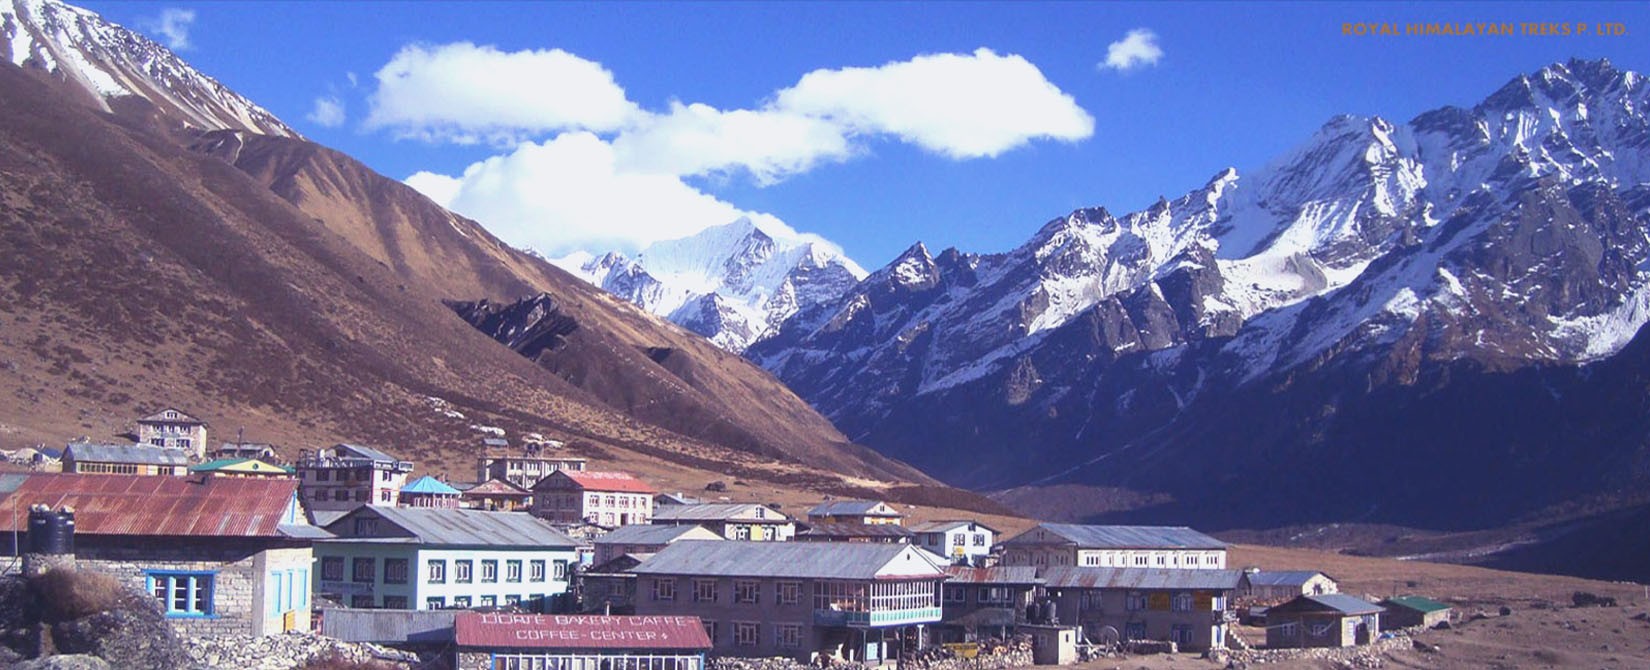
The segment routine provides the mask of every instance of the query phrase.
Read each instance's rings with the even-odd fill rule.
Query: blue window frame
[[[160,603],[162,609],[168,617],[210,617],[216,614],[212,604],[216,572],[166,571],[146,571],[146,588]]]

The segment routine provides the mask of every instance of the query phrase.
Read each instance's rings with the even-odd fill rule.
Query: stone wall
[[[334,656],[352,662],[376,661],[397,668],[409,668],[417,666],[420,660],[416,654],[371,644],[344,642],[317,634],[293,632],[279,635],[243,636],[183,637],[183,650],[198,667],[215,670],[290,670],[316,659]]]
[[[267,548],[263,543],[238,540],[172,538],[136,538],[129,542],[78,542],[77,569],[110,574],[137,591],[150,592],[146,572],[156,570],[213,572],[212,615],[203,617],[168,617],[167,621],[178,633],[200,636],[229,635],[250,635],[257,632],[255,618],[262,615],[259,580],[263,577],[256,563],[257,555]]]

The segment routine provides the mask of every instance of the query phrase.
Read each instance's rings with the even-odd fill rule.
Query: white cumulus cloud
[[[387,130],[398,137],[451,142],[490,141],[509,152],[474,163],[456,176],[423,171],[406,178],[408,184],[452,210],[479,221],[507,242],[556,257],[578,252],[637,251],[655,241],[678,238],[743,217],[780,236],[800,235],[774,216],[741,209],[685,181],[693,177],[743,175],[763,186],[826,164],[865,155],[865,142],[887,137],[954,160],[992,157],[1039,139],[1077,141],[1092,136],[1094,119],[1023,57],[980,49],[970,54],[934,54],[879,66],[815,70],[749,109],[721,109],[701,103],[673,101],[666,110],[646,111],[630,100],[604,67],[560,50],[504,52],[493,47],[458,44],[404,47],[378,72],[365,127]]]
[[[933,54],[871,68],[848,68],[808,72],[793,86],[776,93],[774,108],[829,119],[861,134],[888,134],[953,159],[993,157],[1037,139],[1080,140],[1092,136],[1094,120],[1075,100],[1046,79],[1037,67],[1018,55],[1002,55],[983,48],[971,54]]]
[[[673,103],[668,114],[650,115],[635,127],[618,134],[613,143],[619,170],[684,176],[746,171],[760,184],[770,184],[790,175],[805,172],[819,162],[845,160],[853,151],[842,127],[821,118],[767,109],[722,111],[708,105]]]
[[[194,10],[177,8],[164,8],[159,16],[141,20],[139,26],[160,38],[171,50],[180,51],[191,48],[190,33],[196,14]]]
[[[436,46],[412,45],[404,47],[374,75],[378,85],[369,100],[369,111],[365,124],[368,129],[388,129],[400,137],[463,143],[488,142],[507,146],[532,135],[572,130],[614,131],[632,122],[640,111],[603,66],[559,49],[504,52],[494,47],[462,42]]]
[[[621,172],[613,146],[589,131],[566,132],[549,141],[520,143],[512,152],[473,163],[458,177],[421,172],[405,182],[449,208],[485,224],[489,230],[511,244],[531,248],[551,257],[566,255],[578,250],[635,252],[653,241],[678,238],[746,216],[767,225],[783,225],[769,215],[747,212],[687,184],[672,174]]]
[[[1157,35],[1148,28],[1136,28],[1128,32],[1124,38],[1108,45],[1106,60],[1099,64],[1100,69],[1114,69],[1120,71],[1126,71],[1142,66],[1156,64],[1162,57],[1164,53],[1157,43]]]
[[[345,120],[345,107],[343,102],[335,96],[324,96],[315,98],[311,112],[306,115],[306,119],[323,127],[334,128],[341,126]]]

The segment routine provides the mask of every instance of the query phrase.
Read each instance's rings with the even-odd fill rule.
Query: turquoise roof
[[[436,479],[432,476],[427,475],[408,484],[401,489],[402,493],[447,495],[458,496],[462,492]]]

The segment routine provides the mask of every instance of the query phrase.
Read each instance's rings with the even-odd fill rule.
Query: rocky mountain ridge
[[[1183,510],[1207,502],[1213,481],[1247,480],[1256,488],[1300,486],[1303,475],[1265,474],[1264,460],[1280,453],[1363,469],[1335,480],[1342,491],[1382,498],[1375,476],[1394,476],[1393,464],[1371,465],[1377,454],[1342,454],[1335,440],[1362,443],[1428,397],[1470,402],[1455,392],[1490,376],[1601,363],[1619,355],[1650,316],[1650,89],[1643,76],[1597,61],[1575,60],[1518,77],[1471,109],[1442,107],[1400,125],[1377,117],[1337,116],[1298,148],[1250,176],[1224,169],[1196,191],[1123,216],[1093,207],[1051,221],[1020,247],[1004,254],[931,253],[919,243],[834,302],[803,310],[745,352],[829,416],[847,435],[952,482],[979,488],[1071,482],[1171,493]],[[1397,522],[1418,522],[1413,505],[1347,501],[1333,509],[1283,511],[1264,504],[1230,507],[1224,523],[1278,525],[1307,514],[1373,515]],[[1450,467],[1468,467],[1471,458],[1503,459],[1511,445],[1489,441],[1498,431],[1406,436],[1444,455]],[[1650,475],[1643,464],[1614,475],[1593,468],[1506,511],[1512,515],[1562,498],[1553,490],[1594,491]],[[1564,450],[1551,445],[1511,476],[1534,487],[1556,471],[1540,469]],[[1650,435],[1626,431],[1618,444],[1584,450],[1643,454]],[[1486,408],[1453,407],[1454,416],[1468,426],[1496,420]],[[1583,371],[1561,393],[1592,397]],[[1628,428],[1606,418],[1594,433]],[[1453,473],[1459,482],[1479,482],[1482,473]],[[1520,396],[1516,380],[1494,393]],[[1378,451],[1412,454],[1408,446]]]
[[[866,274],[858,265],[821,241],[763,230],[746,217],[727,224],[713,227],[684,238],[652,243],[633,259],[615,251],[600,256],[578,255],[557,261],[562,267],[606,290],[705,337],[731,352],[739,352],[796,312],[841,295]]]

